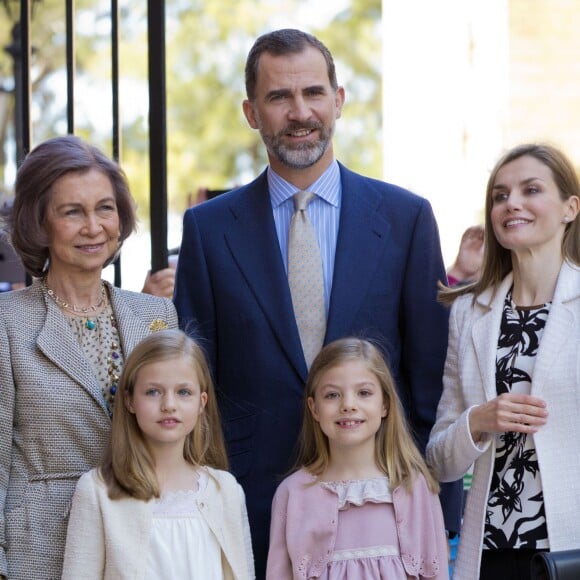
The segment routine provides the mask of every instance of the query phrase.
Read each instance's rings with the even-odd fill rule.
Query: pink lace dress
[[[320,484],[338,495],[339,501],[338,521],[336,543],[325,572],[320,576],[321,580],[377,580],[381,579],[396,580],[408,580],[400,555],[392,498],[387,477],[379,478],[333,482],[321,482]]]

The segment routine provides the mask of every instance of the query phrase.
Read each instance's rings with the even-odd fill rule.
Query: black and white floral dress
[[[496,435],[495,459],[487,505],[483,548],[488,549],[549,549],[541,479],[533,436],[522,433],[507,432]],[[530,394],[535,359],[549,312],[550,304],[528,307],[517,307],[513,304],[511,290],[506,297],[502,316],[496,363],[496,386],[498,396],[508,392]]]

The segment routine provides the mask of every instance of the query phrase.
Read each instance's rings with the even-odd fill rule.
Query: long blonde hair
[[[406,489],[410,489],[416,475],[421,473],[425,478],[430,490],[437,494],[440,486],[429,470],[410,433],[392,375],[379,349],[369,341],[357,338],[349,337],[332,342],[323,348],[313,362],[307,379],[304,402],[304,415],[297,463],[297,467],[304,467],[314,475],[321,475],[329,465],[330,451],[328,439],[311,413],[307,399],[316,397],[316,391],[323,374],[330,369],[350,361],[360,361],[366,364],[368,370],[378,379],[387,413],[383,419],[375,437],[375,460],[377,465],[389,478],[392,489],[402,484]]]
[[[526,156],[532,157],[550,169],[561,198],[564,202],[571,197],[580,195],[580,185],[577,173],[574,166],[565,154],[554,146],[543,143],[536,144],[532,143],[518,145],[505,153],[496,163],[489,176],[486,189],[485,218],[484,253],[481,277],[475,283],[456,288],[441,287],[438,296],[439,301],[445,304],[451,304],[457,297],[473,292],[474,298],[490,287],[496,287],[512,269],[512,260],[510,251],[499,244],[495,236],[490,218],[493,205],[493,190],[497,177],[498,172],[507,164],[520,158]],[[578,217],[566,225],[562,243],[562,253],[563,257],[576,265],[580,265],[580,221]]]
[[[138,373],[146,365],[176,358],[183,358],[190,362],[197,375],[201,392],[207,393],[207,403],[193,430],[185,440],[183,453],[185,460],[194,465],[207,465],[220,469],[228,469],[228,463],[215,392],[205,355],[200,346],[180,330],[165,330],[148,336],[136,346],[126,360],[115,399],[113,413],[111,439],[101,470],[101,474],[108,488],[110,499],[116,499],[128,496],[143,500],[159,497],[160,490],[155,471],[155,463],[134,415],[128,410],[127,403],[133,395]]]

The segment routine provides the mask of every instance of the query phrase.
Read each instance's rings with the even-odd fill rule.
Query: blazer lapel
[[[347,335],[362,302],[376,270],[382,262],[381,256],[384,252],[390,236],[391,225],[377,212],[381,202],[380,197],[359,178],[347,171],[341,165],[342,194],[340,220],[325,343]]]
[[[550,374],[559,355],[565,348],[574,330],[580,322],[575,319],[574,310],[569,306],[572,301],[580,299],[579,270],[574,268],[565,262],[562,266],[548,318],[541,340],[536,359],[532,381],[532,394],[539,396],[542,392],[544,386],[550,384]]]
[[[473,324],[472,333],[473,348],[475,352],[486,398],[489,401],[497,396],[496,379],[496,369],[497,347],[504,301],[513,281],[510,273],[502,282],[493,297],[492,289],[488,289],[475,299],[478,307],[484,310],[484,314]]]
[[[280,348],[284,350],[299,375],[305,380],[307,371],[294,314],[288,282],[281,255],[265,178],[265,174],[261,180],[263,185],[247,190],[242,198],[238,198],[231,203],[230,208],[233,219],[225,235],[226,243],[246,282],[251,289],[258,304],[268,321],[278,341]]]
[[[76,339],[65,317],[51,300],[46,300],[47,309],[45,323],[37,339],[37,346],[44,354],[51,361],[92,396],[97,401],[104,412],[108,414],[101,388],[96,378],[93,370]]]
[[[149,335],[153,329],[139,316],[135,313],[121,296],[118,289],[107,283],[111,300],[111,304],[118,328],[120,342],[124,358],[126,358],[139,342]]]

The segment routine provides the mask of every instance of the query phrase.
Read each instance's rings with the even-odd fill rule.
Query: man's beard
[[[311,123],[309,124],[296,124],[290,125],[281,131],[274,135],[267,135],[260,129],[261,136],[269,153],[274,156],[283,164],[293,169],[304,169],[310,167],[318,162],[327,150],[331,140],[333,131],[332,128],[328,129],[321,123]],[[283,138],[289,133],[301,130],[302,129],[318,130],[320,138],[313,142],[305,142],[294,145],[288,145],[283,142]]]

